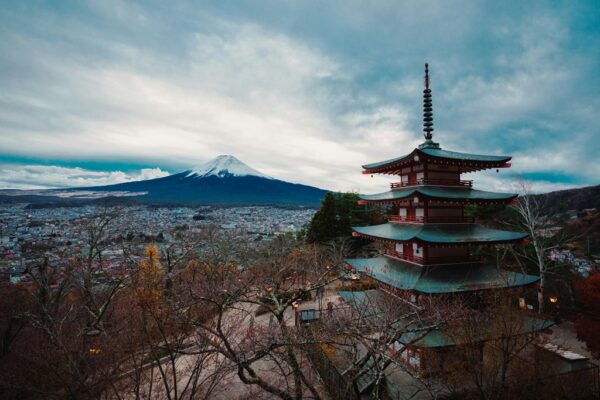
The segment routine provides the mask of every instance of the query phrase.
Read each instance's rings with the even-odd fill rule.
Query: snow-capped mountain
[[[318,206],[326,191],[318,188],[305,185],[290,183],[269,177],[250,167],[231,155],[222,155],[196,168],[161,178],[104,186],[69,189],[70,199],[83,198],[91,192],[98,194],[106,193],[106,197],[123,196],[123,193],[128,193],[129,199],[145,203],[160,204],[213,205],[301,205]],[[52,190],[44,192],[44,196],[52,196],[56,199],[60,198]],[[82,196],[72,195],[80,191]]]
[[[238,177],[247,176],[254,176],[272,179],[272,178],[250,167],[232,155],[221,155],[195,168],[189,172],[188,176],[205,177],[209,176],[226,177],[234,176]]]

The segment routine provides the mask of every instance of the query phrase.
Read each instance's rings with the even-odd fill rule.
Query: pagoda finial
[[[425,63],[425,75],[424,79],[425,89],[423,92],[423,110],[424,132],[424,136],[426,140],[432,140],[433,134],[432,135],[433,127],[432,98],[430,86],[430,80],[429,76],[428,63]]]

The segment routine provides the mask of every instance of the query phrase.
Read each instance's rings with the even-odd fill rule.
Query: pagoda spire
[[[428,66],[428,62],[425,65],[425,73],[424,82],[425,88],[423,92],[423,106],[424,136],[427,141],[431,141],[433,136],[432,132],[433,130],[432,96],[431,94],[429,73]]]

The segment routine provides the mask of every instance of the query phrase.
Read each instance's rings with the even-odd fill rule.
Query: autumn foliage
[[[583,307],[584,312],[579,316],[575,322],[578,338],[586,343],[590,351],[596,355],[600,355],[600,335],[597,333],[600,332],[600,273],[595,273],[575,284],[575,288],[578,301]]]
[[[163,286],[161,285],[164,275],[164,271],[160,263],[158,250],[156,246],[147,246],[145,250],[145,257],[140,260],[139,265],[139,271],[136,288],[139,302],[142,308],[155,309],[159,307]]]

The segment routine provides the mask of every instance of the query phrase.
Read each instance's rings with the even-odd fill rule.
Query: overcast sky
[[[472,175],[480,188],[501,190],[515,180],[531,180],[536,192],[600,183],[600,170],[600,4],[597,0],[572,2],[437,1],[221,1],[207,2],[98,0],[94,1],[6,1],[0,8],[0,188],[64,187],[105,184],[156,177],[188,170],[220,154],[231,154],[271,177],[336,190],[384,191],[389,178],[362,176],[360,165],[406,154],[422,141],[422,93],[424,61],[430,63],[433,94],[435,138],[445,150],[513,155],[513,169]]]

